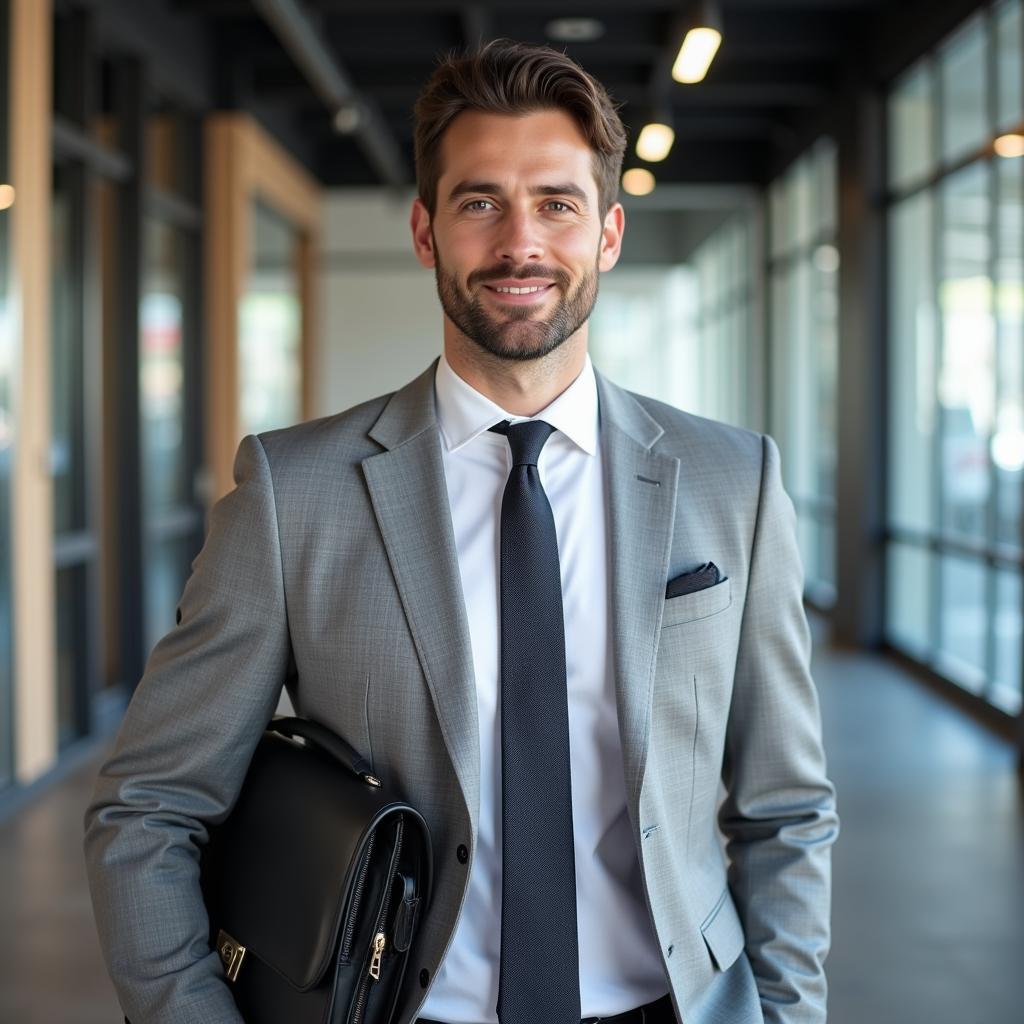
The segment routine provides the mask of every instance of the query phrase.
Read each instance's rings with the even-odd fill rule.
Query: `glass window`
[[[142,457],[143,501],[148,513],[191,501],[191,482],[187,478],[184,414],[184,366],[183,313],[186,303],[183,267],[184,247],[180,231],[160,221],[149,219],[144,226],[144,264],[140,310],[140,409],[142,425]]]
[[[890,212],[890,320],[889,343],[890,374],[889,403],[889,515],[892,523],[926,531],[934,525],[933,455],[932,451],[935,423],[936,332],[932,264],[933,255],[932,204],[930,193],[920,193],[896,205]]]
[[[941,152],[944,161],[952,162],[985,145],[989,140],[989,116],[987,102],[987,24],[982,14],[970,21],[943,49],[940,55],[942,111]]]
[[[995,667],[992,699],[995,704],[1011,714],[1019,714],[1022,704],[1021,670],[1022,648],[1022,620],[1020,612],[1022,604],[1022,585],[1020,572],[999,571],[996,578],[995,651]]]
[[[941,667],[957,682],[976,693],[982,690],[985,676],[987,628],[986,585],[986,567],[982,561],[944,554],[940,557],[941,573],[940,591],[941,597],[939,650]]]
[[[934,80],[930,62],[924,61],[917,65],[896,85],[888,100],[888,131],[889,179],[892,187],[903,188],[927,177],[935,168],[934,117]]]
[[[1024,163],[1019,160],[997,160],[996,165],[998,196],[998,212],[996,218],[996,302],[997,354],[995,428],[991,443],[991,455],[996,484],[995,539],[997,543],[1017,548],[1021,547],[1021,493],[1024,486],[1024,340],[1024,255],[1021,248],[1024,234]]]
[[[990,234],[989,164],[976,163],[945,179],[942,186],[943,237],[941,242],[942,262],[939,296],[942,325],[942,348],[938,382],[943,528],[980,540],[987,536],[987,507],[991,485],[988,450],[994,419],[995,377],[995,335],[992,302],[992,283],[989,276]]]
[[[696,272],[689,266],[620,268],[602,283],[600,300],[591,319],[590,345],[595,364],[623,386],[691,411],[706,412],[709,400],[701,379],[701,367],[698,361]]]
[[[1022,63],[1022,47],[1024,43],[1024,23],[1021,0],[1005,0],[994,9],[997,70],[997,128],[1001,130],[1018,127],[1024,118],[1024,67]]]
[[[194,543],[191,537],[173,538],[155,539],[147,546],[145,574],[145,609],[147,650],[151,650],[175,623],[177,606],[188,578],[190,558],[194,553]]]
[[[1021,710],[1022,572],[1014,564],[1024,544],[1024,160],[998,158],[988,149],[996,132],[1020,131],[1024,117],[1024,1],[996,0],[971,17],[952,37],[896,84],[889,98],[890,188],[898,192],[934,176],[936,181],[889,206],[889,315],[888,518],[897,535],[888,545],[886,631],[892,642],[1011,715]],[[925,167],[920,151],[931,152],[932,140],[925,128],[937,103],[941,168]],[[920,538],[912,547],[900,531]],[[933,99],[930,66],[937,77]]]
[[[774,257],[782,255],[787,250],[787,241],[785,230],[788,223],[785,178],[778,178],[772,183],[769,193],[769,230],[771,255]]]
[[[824,258],[819,248],[815,252],[810,272],[812,276],[811,289],[814,298],[812,336],[816,353],[814,358],[816,393],[814,400],[814,415],[817,436],[813,488],[815,494],[822,497],[834,496],[836,488],[837,439],[838,363],[838,263],[829,256]]]
[[[817,226],[815,203],[816,195],[815,164],[812,156],[811,160],[806,158],[799,160],[791,173],[791,187],[793,191],[792,211],[793,215],[792,239],[795,246],[803,246],[810,242]]]
[[[818,234],[834,234],[838,228],[838,203],[837,199],[838,179],[838,156],[835,141],[829,138],[823,138],[815,145],[814,156],[815,182],[815,210],[816,230]]]
[[[56,574],[56,657],[58,728],[58,742],[61,749],[82,736],[87,725],[87,710],[82,706],[87,697],[83,678],[84,668],[82,652],[86,647],[86,632],[89,627],[86,613],[88,586],[87,568],[83,563],[59,569]]]
[[[255,433],[292,424],[301,420],[302,365],[301,360],[301,325],[302,305],[299,290],[298,255],[299,237],[293,227],[262,203],[257,202],[254,209],[252,254],[246,290],[240,305],[239,319],[240,357],[240,416],[243,433]]]
[[[86,529],[83,409],[82,404],[82,320],[81,275],[76,243],[81,212],[72,179],[79,172],[71,167],[59,166],[54,171],[51,217],[51,258],[52,262],[51,325],[52,350],[51,359],[52,394],[51,427],[51,468],[54,476],[55,530],[60,533]]]
[[[806,581],[813,585],[820,577],[820,525],[813,517],[802,515],[797,518],[797,534],[798,544]]]
[[[926,661],[931,660],[930,595],[933,590],[931,579],[931,559],[928,549],[892,542],[888,547],[886,574],[887,596],[887,638],[896,646]]]

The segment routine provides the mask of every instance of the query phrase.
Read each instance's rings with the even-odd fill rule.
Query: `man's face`
[[[456,117],[443,136],[435,213],[432,221],[419,201],[414,205],[413,228],[419,260],[435,269],[439,297],[448,320],[463,334],[488,352],[505,360],[528,360],[545,356],[578,332],[588,319],[596,299],[598,271],[612,268],[618,257],[622,218],[618,203],[601,222],[592,153],[572,118],[561,110],[546,110],[519,116],[499,115],[468,111]]]

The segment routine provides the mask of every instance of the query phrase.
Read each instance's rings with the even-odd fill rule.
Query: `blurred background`
[[[621,265],[604,279],[590,331],[595,365],[620,384],[692,411],[773,434],[782,449],[785,482],[796,507],[829,757],[845,827],[835,853],[834,949],[829,964],[833,1024],[1012,1024],[1024,1006],[1024,826],[1021,797],[1024,530],[1024,1],[821,0],[412,2],[408,0],[0,0],[0,1021],[97,1022],[121,1019],[95,938],[81,858],[81,817],[95,771],[154,643],[169,628],[212,502],[230,487],[233,453],[242,435],[333,412],[405,383],[441,351],[441,319],[432,276],[413,260],[407,222],[413,187],[411,107],[438,54],[500,36],[563,47],[609,88],[631,133],[623,183],[628,228]]]

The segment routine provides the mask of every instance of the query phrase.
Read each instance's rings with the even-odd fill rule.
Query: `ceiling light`
[[[716,29],[704,27],[691,29],[686,35],[672,69],[672,77],[675,81],[685,84],[694,84],[703,80],[718,49],[721,42],[721,35]]]
[[[1024,136],[1017,134],[1006,134],[996,139],[994,143],[994,149],[997,155],[1007,158],[1012,158],[1024,156]]]
[[[585,17],[566,17],[552,20],[545,25],[545,33],[548,38],[563,42],[589,42],[599,38],[605,33],[605,27],[603,23],[595,18]]]
[[[644,168],[632,168],[624,172],[622,179],[622,187],[625,192],[631,195],[638,196],[647,195],[653,191],[656,183],[654,175],[648,170]]]
[[[636,151],[639,158],[649,162],[657,162],[665,159],[670,151],[674,141],[675,134],[673,129],[669,124],[653,122],[645,125],[641,131],[637,140]]]
[[[0,184],[0,210],[5,210],[9,208],[14,204],[15,198],[15,190],[13,186],[9,184]]]
[[[670,74],[675,81],[685,84],[693,84],[703,80],[722,41],[722,25],[721,12],[717,0],[699,0],[691,6],[688,18],[684,23],[688,28]]]

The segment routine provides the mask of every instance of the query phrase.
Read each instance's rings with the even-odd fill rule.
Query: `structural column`
[[[879,94],[851,91],[844,101],[841,114],[836,120],[839,170],[840,321],[839,332],[838,452],[836,546],[837,599],[832,622],[834,642],[861,647],[878,647],[883,636],[885,535],[886,403],[886,255],[884,213],[884,108]]]

